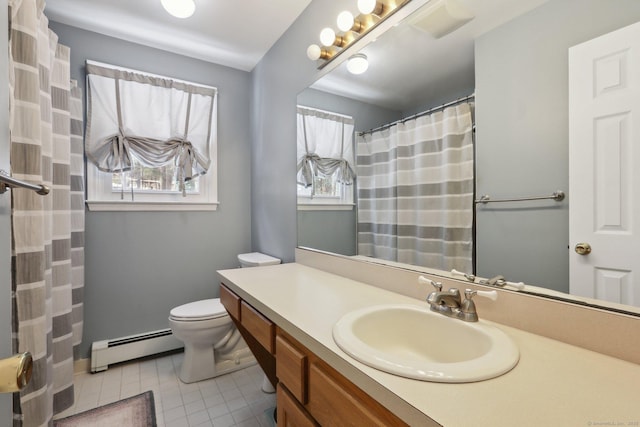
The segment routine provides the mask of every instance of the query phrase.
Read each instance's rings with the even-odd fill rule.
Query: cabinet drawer
[[[276,337],[276,375],[281,383],[283,383],[291,393],[300,403],[307,404],[307,369],[308,357],[301,351],[290,341],[278,333]]]
[[[220,288],[220,300],[223,305],[230,315],[230,316],[240,321],[240,316],[241,312],[240,308],[241,300],[239,296],[234,293],[221,283]]]
[[[247,330],[269,353],[274,354],[275,352],[275,326],[273,323],[244,301],[241,301],[240,314],[241,323]]]

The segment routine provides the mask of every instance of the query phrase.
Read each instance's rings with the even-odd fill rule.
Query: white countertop
[[[514,369],[500,377],[475,383],[457,384],[432,383],[402,378],[369,367],[351,358],[336,345],[332,337],[332,327],[343,315],[353,310],[373,305],[394,303],[427,304],[424,302],[299,264],[293,263],[273,266],[218,271],[223,283],[361,388],[411,425],[430,425],[431,419],[444,426],[593,426],[599,425],[640,426],[640,366],[627,362],[492,322],[511,337],[520,349],[520,361]]]

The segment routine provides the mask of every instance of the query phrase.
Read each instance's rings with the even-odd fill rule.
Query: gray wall
[[[346,211],[332,210],[306,210],[298,211],[297,218],[297,245],[303,247],[307,247],[349,256],[356,255],[357,253],[356,235],[357,231],[356,224],[357,220],[355,206],[354,209]]]
[[[10,190],[0,196],[0,359],[12,355],[11,324],[11,240],[10,229],[11,225],[10,208],[11,195]],[[0,170],[10,171],[9,157],[10,153],[9,142],[8,113],[0,114]],[[0,32],[0,82],[4,82],[8,82],[8,35],[6,30]],[[0,427],[8,427],[12,424],[11,409],[11,394],[0,394]],[[4,83],[0,85],[0,104],[2,111],[8,111],[8,85]],[[0,0],[0,22],[8,22],[8,1]]]
[[[495,198],[510,196],[541,195],[564,189],[568,198],[562,203],[545,202],[479,206],[477,212],[477,275],[489,277],[502,273],[510,280],[522,280],[528,283],[544,285],[568,293],[568,210],[570,199],[568,189],[568,48],[618,28],[640,20],[640,3],[636,0],[554,0],[537,9],[480,37],[475,48],[476,71],[477,175],[477,195],[488,194]]]
[[[296,242],[296,184],[294,179],[296,172],[296,95],[312,83],[318,76],[315,63],[306,57],[307,45],[317,42],[320,30],[328,25],[333,25],[336,16],[344,7],[344,0],[314,0],[266,55],[252,72],[253,89],[251,107],[252,148],[253,154],[251,166],[252,174],[251,188],[252,194],[252,236],[254,249],[288,261],[293,261]]]
[[[172,307],[199,299],[217,297],[218,291],[215,270],[238,266],[236,254],[251,251],[249,160],[251,156],[249,122],[251,77],[249,73],[181,56],[108,37],[57,23],[51,23],[51,28],[60,36],[60,42],[71,47],[71,78],[85,82],[84,62],[89,59],[215,86],[219,89],[218,110],[218,171],[218,191],[220,203],[217,212],[87,212],[86,222],[85,277],[85,322],[81,357],[88,357],[91,343],[96,340],[114,338],[168,327],[167,317]]]
[[[298,211],[297,218],[297,245],[304,246],[350,256],[357,254],[357,209],[347,211],[341,210],[310,210]],[[355,132],[367,130],[392,122],[401,118],[400,112],[386,109],[370,104],[312,89],[306,89],[297,96],[297,104],[352,116],[355,120]]]

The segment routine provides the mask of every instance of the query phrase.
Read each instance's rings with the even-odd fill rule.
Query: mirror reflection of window
[[[352,117],[340,114],[302,106],[298,106],[297,115],[297,174],[298,204],[353,204],[353,186],[355,178],[354,145],[354,121]]]

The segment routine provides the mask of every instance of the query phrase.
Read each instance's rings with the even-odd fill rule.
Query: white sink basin
[[[338,346],[353,358],[376,369],[400,376],[425,381],[455,383],[480,381],[500,376],[513,368],[519,360],[519,350],[506,334],[497,328],[482,322],[466,322],[431,312],[427,306],[403,304],[374,306],[350,312],[339,320],[333,327],[333,337]]]

